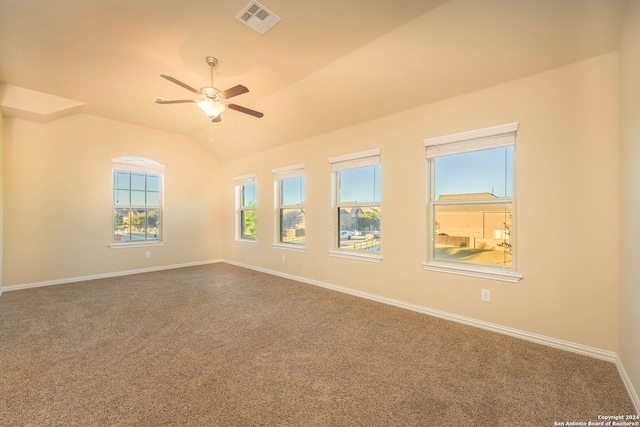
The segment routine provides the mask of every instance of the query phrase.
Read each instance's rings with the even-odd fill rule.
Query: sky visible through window
[[[512,180],[513,172],[513,146],[484,150],[434,158],[435,201],[442,195],[454,194],[491,193],[500,198],[513,196]]]
[[[304,176],[298,176],[281,180],[281,193],[282,199],[281,204],[284,206],[295,206],[305,202],[305,181]]]
[[[340,171],[340,183],[339,198],[340,202],[376,203],[380,203],[380,165],[374,165],[357,168],[347,169]]]
[[[252,207],[257,205],[256,188],[256,183],[250,183],[242,185],[242,207]]]

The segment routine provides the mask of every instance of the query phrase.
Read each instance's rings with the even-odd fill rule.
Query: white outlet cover
[[[490,302],[491,298],[491,291],[487,289],[482,289],[481,294],[481,300],[486,302]]]

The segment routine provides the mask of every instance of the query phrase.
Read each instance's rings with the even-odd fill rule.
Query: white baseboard
[[[25,289],[69,283],[106,278],[136,274],[157,271],[195,266],[223,262],[219,259],[217,260],[212,260],[192,262],[187,263],[152,267],[140,269],[123,271],[76,277],[53,280],[5,286],[0,291],[0,296],[2,290],[9,291]]]
[[[636,414],[640,414],[640,399],[630,379],[627,374],[621,361],[617,354],[615,363],[621,378],[631,399],[635,409]]]
[[[226,263],[309,284],[322,287],[356,296],[414,311],[440,318],[476,327],[555,348],[584,355],[606,361],[613,362],[616,366],[630,398],[635,408],[636,413],[640,414],[640,401],[631,381],[626,372],[622,363],[618,357],[617,353],[550,337],[486,322],[409,303],[322,282],[288,274],[227,260],[222,261]]]
[[[301,277],[227,260],[222,261],[226,263],[309,284],[322,287],[360,297],[414,311],[440,318],[511,336],[544,345],[612,362],[616,362],[617,354],[613,352],[533,333],[458,315],[385,297]]]

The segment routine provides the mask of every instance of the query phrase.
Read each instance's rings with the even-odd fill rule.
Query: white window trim
[[[349,259],[360,261],[370,262],[375,263],[381,263],[382,259],[382,256],[375,254],[369,254],[361,252],[349,251],[335,249],[329,251],[329,255],[333,257]]]
[[[141,157],[131,156],[121,156],[123,157],[112,158],[112,178],[114,170],[122,170],[158,174],[162,176],[161,183],[161,231],[162,240],[148,241],[110,242],[109,247],[112,249],[118,249],[147,246],[165,246],[164,233],[164,174],[165,166],[153,160]],[[113,196],[113,185],[112,187],[112,198]],[[113,217],[111,222],[113,225]]]
[[[516,132],[518,128],[518,122],[514,122],[512,123],[468,131],[437,137],[424,139],[424,143],[425,147],[447,144],[478,139]]]
[[[497,280],[512,283],[517,283],[522,279],[522,275],[514,271],[503,269],[505,270],[484,269],[480,267],[465,265],[455,265],[433,261],[422,263],[424,270],[455,274],[473,277]]]
[[[122,243],[112,243],[109,245],[111,249],[118,249],[136,247],[162,246],[166,245],[166,241],[162,240],[161,241],[149,242],[138,242],[126,243],[128,242]]]
[[[304,176],[305,166],[302,162],[301,164],[298,164],[290,166],[272,169],[272,173],[275,175],[274,180],[278,180],[300,176]]]
[[[143,172],[159,174],[164,174],[165,166],[159,163],[149,159],[138,157],[126,156],[124,157],[112,158],[112,169],[118,169],[139,172]]]
[[[305,176],[305,165],[302,163],[300,164],[272,169],[274,176],[274,242],[272,245],[273,248],[298,252],[306,252],[306,244],[296,244],[284,243],[279,240],[280,236],[279,210],[280,208],[279,198],[281,197],[279,183],[283,179]]]
[[[366,166],[379,164],[381,151],[380,149],[375,149],[371,150],[328,158],[332,171],[336,171]]]
[[[331,178],[332,198],[331,215],[333,223],[333,233],[332,244],[334,248],[328,251],[330,256],[335,257],[369,262],[380,263],[382,260],[382,252],[376,254],[343,250],[339,249],[337,239],[339,239],[338,234],[339,224],[336,223],[337,219],[336,213],[338,206],[338,200],[337,185],[335,173],[342,170],[381,164],[380,163],[381,148],[364,151],[350,154],[331,157],[327,160],[331,165]],[[350,204],[344,204],[345,207]],[[377,206],[381,207],[381,203]]]
[[[234,177],[235,193],[235,232],[234,230],[235,237],[234,242],[250,245],[257,245],[257,239],[246,239],[241,237],[240,211],[242,202],[241,199],[241,186],[247,184],[256,183],[256,194],[257,192],[257,175],[253,173],[240,176]],[[257,205],[256,210],[257,212]]]
[[[306,247],[304,245],[300,245],[290,244],[279,242],[281,243],[273,243],[272,246],[274,249],[278,249],[291,251],[298,252],[304,252],[306,251]]]
[[[515,145],[515,134],[518,128],[518,122],[506,124],[432,138],[424,139],[425,152],[427,160],[440,156],[507,146]],[[517,272],[517,266],[514,256],[513,266],[507,267],[493,267],[481,264],[447,263],[433,258],[433,231],[430,224],[427,228],[428,236],[428,253],[429,261],[422,263],[424,270],[432,271],[517,283],[522,279],[522,275]],[[428,185],[429,189],[428,200],[428,209],[431,205],[432,191],[431,185],[432,181],[431,168],[428,166]],[[515,181],[514,183],[514,197],[510,198],[515,213]],[[431,218],[431,214],[427,208],[427,217]],[[516,159],[514,157],[514,176]],[[511,226],[515,228],[515,223]]]

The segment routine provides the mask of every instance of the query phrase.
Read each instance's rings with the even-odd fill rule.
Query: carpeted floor
[[[317,287],[229,265],[217,264],[3,293],[0,299],[0,426],[496,426],[554,426],[554,422],[597,421],[599,415],[634,414],[634,409],[613,364]]]

